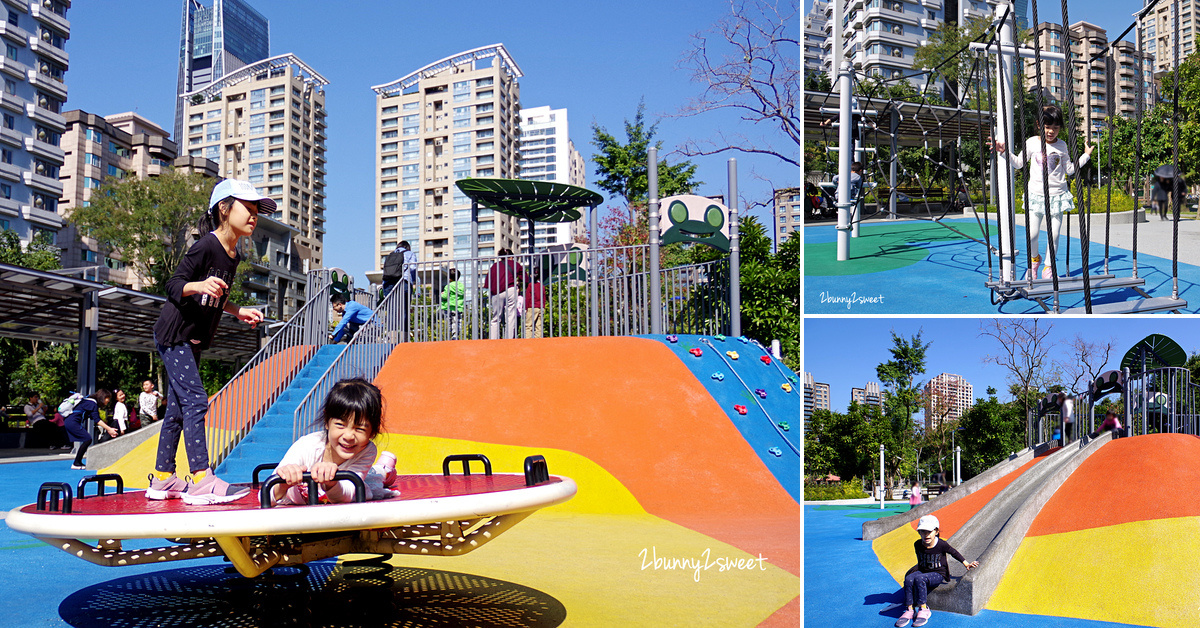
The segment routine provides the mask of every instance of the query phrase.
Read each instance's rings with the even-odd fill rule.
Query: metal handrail
[[[270,339],[210,400],[210,410],[205,428],[211,466],[215,468],[225,460],[233,449],[254,426],[295,378],[320,345],[324,344],[328,325],[328,297],[330,286],[326,285],[317,290],[316,295],[293,315]],[[291,349],[298,349],[297,359],[271,359]],[[251,377],[250,371],[259,370]]]

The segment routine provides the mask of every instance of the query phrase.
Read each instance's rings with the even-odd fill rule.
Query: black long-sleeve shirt
[[[961,563],[965,560],[962,554],[950,545],[947,541],[939,538],[933,548],[926,548],[924,540],[918,539],[914,544],[917,560],[917,565],[910,569],[908,573],[918,570],[925,573],[936,572],[941,574],[945,582],[950,582],[950,576],[948,563],[945,559],[946,554],[951,555]]]
[[[183,297],[184,284],[204,280],[210,276],[219,276],[232,286],[241,258],[240,254],[230,257],[216,235],[210,232],[193,244],[166,285],[167,301],[154,327],[154,332],[157,342],[165,346],[169,346],[195,341],[200,350],[207,348],[216,332],[224,307],[228,300],[228,289],[219,300],[200,294]]]

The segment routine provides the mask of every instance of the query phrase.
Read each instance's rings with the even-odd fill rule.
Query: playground
[[[937,67],[907,71],[857,68],[839,55],[843,45],[835,42],[832,87],[805,93],[805,140],[818,148],[814,174],[805,181],[810,206],[805,231],[806,313],[913,313],[1024,314],[1131,314],[1196,312],[1197,261],[1189,253],[1199,233],[1194,192],[1195,173],[1180,162],[1179,125],[1185,114],[1179,98],[1146,101],[1146,89],[1122,87],[1121,116],[1113,92],[1088,94],[1089,102],[1107,99],[1108,108],[1092,107],[1086,117],[1076,112],[1074,72],[1067,72],[1064,87],[1044,84],[1046,68],[1064,64],[1091,68],[1091,76],[1143,86],[1142,50],[1120,40],[1151,15],[1159,1],[1147,2],[1128,29],[1107,45],[1074,51],[1043,43],[1040,35],[1018,45],[1017,8],[1005,2],[942,52]],[[1179,93],[1182,69],[1178,53],[1169,66],[1176,78],[1157,87],[1160,93]],[[1153,113],[1157,132],[1167,127],[1169,139],[1142,145]],[[834,14],[833,40],[842,42],[844,20]],[[1116,139],[1116,126],[1125,126],[1136,142]],[[1060,20],[1076,29],[1064,1]],[[1040,24],[1036,0],[1031,2],[1033,24]],[[813,224],[836,216],[836,225]]]
[[[676,336],[403,343],[391,349],[374,379],[390,402],[377,446],[398,455],[398,473],[438,474],[445,455],[471,453],[487,455],[497,472],[520,472],[523,457],[543,454],[552,475],[570,478],[580,487],[574,499],[536,512],[485,547],[459,557],[352,555],[270,570],[257,578],[244,578],[220,558],[113,568],[99,567],[5,526],[0,561],[10,576],[39,591],[38,602],[12,607],[9,617],[20,625],[292,625],[383,625],[380,621],[406,619],[416,625],[477,625],[797,625],[800,615],[799,432],[777,417],[799,416],[799,392],[793,389],[794,374],[757,345],[737,338]],[[319,373],[333,371],[338,357],[356,352],[354,344],[285,352],[242,373],[226,390],[284,389],[217,468],[221,476],[247,480],[257,463],[277,461],[292,440],[293,419],[304,394],[320,387]],[[5,463],[4,509],[30,504],[44,481],[76,482],[95,473],[120,473],[128,490],[142,489],[158,443],[156,434],[101,469],[71,472],[69,461]],[[246,404],[214,400],[208,426],[229,429]],[[162,542],[160,538],[125,541],[126,551]],[[286,383],[271,380],[290,370],[296,374]],[[299,507],[335,509],[351,505]]]
[[[1079,393],[1047,393],[1029,412],[1023,448],[919,506],[869,499],[805,503],[805,616],[842,625],[885,625],[897,620],[904,609],[903,579],[913,564],[918,521],[927,514],[938,518],[941,537],[979,567],[968,571],[950,560],[950,580],[929,592],[929,607],[938,626],[1080,626],[1101,625],[1200,626],[1198,582],[1189,558],[1196,550],[1200,509],[1194,497],[1200,486],[1200,390],[1188,368],[1188,352],[1170,336],[1154,332],[1112,353],[1081,383]],[[1140,575],[1136,595],[1113,595],[1132,572]],[[838,568],[829,568],[829,556],[837,556]]]

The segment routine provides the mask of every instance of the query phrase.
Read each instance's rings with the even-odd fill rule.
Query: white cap
[[[925,515],[920,518],[917,528],[918,531],[927,530],[931,531],[940,528],[939,521],[935,515]]]
[[[260,195],[254,186],[250,182],[234,179],[224,179],[213,188],[209,204],[210,210],[217,205],[219,201],[232,197],[243,201],[256,202],[260,213],[265,214],[275,213],[277,205],[273,199]]]

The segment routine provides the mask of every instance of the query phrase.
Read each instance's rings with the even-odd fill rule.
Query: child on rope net
[[[906,609],[895,623],[895,627],[902,628],[912,622],[915,627],[925,626],[931,615],[931,611],[927,605],[927,595],[929,591],[950,580],[950,575],[946,555],[950,554],[968,570],[978,567],[978,561],[969,562],[945,540],[940,539],[939,520],[934,515],[925,515],[919,520],[917,528],[922,538],[914,543],[918,563],[906,573],[904,583]]]
[[[1040,123],[1041,136],[1035,135],[1028,138],[1025,143],[1025,151],[1019,155],[1008,152],[1004,141],[990,140],[993,148],[998,154],[1004,157],[1011,167],[1018,170],[1024,166],[1027,160],[1038,166],[1030,168],[1027,205],[1030,216],[1029,230],[1027,235],[1029,250],[1034,256],[1026,278],[1050,279],[1053,271],[1049,258],[1051,250],[1057,250],[1058,241],[1063,215],[1074,208],[1073,197],[1069,190],[1068,176],[1073,174],[1088,162],[1094,146],[1086,143],[1084,152],[1075,164],[1069,159],[1067,143],[1059,137],[1063,124],[1063,113],[1057,105],[1047,105],[1042,108]],[[1046,258],[1038,255],[1040,233],[1045,219],[1047,231]],[[1045,190],[1047,181],[1049,189],[1048,205]],[[1047,260],[1045,267],[1038,271],[1043,259]],[[1046,151],[1043,155],[1043,137]]]

